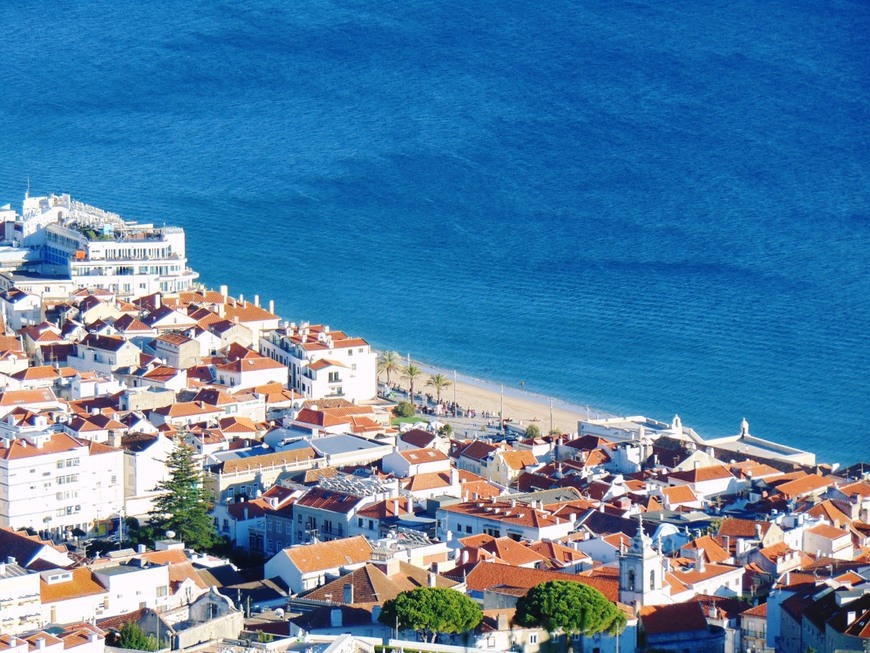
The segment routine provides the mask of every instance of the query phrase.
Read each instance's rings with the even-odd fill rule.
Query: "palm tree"
[[[397,352],[392,350],[388,351],[385,351],[380,354],[378,362],[378,372],[384,372],[386,375],[386,382],[389,387],[390,383],[390,379],[391,373],[400,371],[402,369],[401,358]]]
[[[422,374],[422,370],[417,366],[413,364],[409,364],[403,369],[402,376],[409,381],[410,389],[410,400],[413,405],[414,402],[414,380]]]
[[[436,391],[437,403],[441,404],[441,392],[453,383],[444,375],[439,373],[431,376],[425,385],[434,387]]]

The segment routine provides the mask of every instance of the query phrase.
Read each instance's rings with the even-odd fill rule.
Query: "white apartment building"
[[[44,431],[29,433],[24,437],[0,440],[0,526],[48,531],[59,535],[76,527],[88,532],[93,522],[119,513],[123,504],[123,451],[91,442],[84,442],[64,433]]]
[[[151,294],[158,291],[175,292],[189,289],[199,274],[187,267],[184,229],[176,227],[156,227],[152,224],[125,221],[120,216],[74,200],[67,194],[38,197],[25,197],[21,215],[5,223],[6,238],[21,246],[41,251],[38,270],[39,274],[66,277],[78,288],[101,288],[127,298]]]
[[[298,392],[308,399],[318,399],[332,397],[342,397],[352,402],[366,401],[375,398],[377,393],[377,355],[363,338],[348,336],[340,331],[332,331],[329,326],[303,323],[299,327],[294,324],[262,334],[260,341],[260,353],[289,367],[288,387]]]
[[[0,600],[2,600],[2,609],[0,609],[0,634],[18,634],[36,629],[44,625],[41,619],[40,586],[40,574],[28,570],[16,563],[14,558],[3,558],[0,562]]]

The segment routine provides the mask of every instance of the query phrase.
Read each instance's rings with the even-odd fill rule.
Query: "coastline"
[[[513,425],[524,427],[534,423],[539,426],[542,434],[547,434],[553,428],[565,433],[578,433],[578,421],[615,416],[589,406],[580,406],[555,397],[549,397],[519,388],[507,386],[435,366],[422,361],[412,360],[427,377],[436,374],[442,374],[452,382],[442,393],[442,400],[455,401],[462,409],[473,409],[478,412],[474,420],[483,429],[487,421],[483,415],[483,411],[497,416],[503,404],[505,417],[510,419]],[[427,378],[415,384],[415,390],[424,393],[431,392],[432,388],[425,385]],[[391,379],[392,383],[407,389],[408,383],[400,377]]]

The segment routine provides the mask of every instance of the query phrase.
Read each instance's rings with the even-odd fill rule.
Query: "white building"
[[[177,227],[156,228],[151,224],[127,222],[119,216],[79,202],[65,194],[42,197],[26,197],[21,216],[17,216],[14,230],[22,245],[42,251],[39,273],[69,278],[77,288],[102,288],[123,297],[136,297],[157,292],[176,292],[190,288],[199,274],[187,267],[184,230]]]
[[[94,521],[119,513],[123,504],[122,452],[104,445],[81,441],[66,434],[47,432],[29,433],[26,437],[0,440],[0,526],[52,531],[57,534],[77,528],[88,531]]]
[[[289,367],[289,388],[296,390],[306,398],[317,399],[329,397],[342,397],[354,402],[371,400],[377,396],[377,356],[365,339],[348,336],[340,331],[332,331],[329,326],[303,324],[298,327],[294,324],[265,333],[260,339],[260,352]]]
[[[36,629],[45,624],[41,621],[40,586],[40,577],[38,573],[28,570],[16,563],[14,558],[3,557],[0,563],[0,601],[2,605],[0,612],[0,633],[7,634],[16,634]]]

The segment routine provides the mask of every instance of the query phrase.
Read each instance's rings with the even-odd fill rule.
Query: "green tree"
[[[385,351],[380,353],[378,360],[378,373],[383,372],[386,376],[386,382],[388,386],[390,384],[391,374],[402,370],[402,365],[401,358],[397,352],[393,351]]]
[[[403,368],[402,375],[409,383],[410,389],[410,400],[413,405],[414,402],[414,388],[415,380],[422,374],[422,370],[417,366],[413,364],[410,364]]]
[[[402,401],[397,404],[393,410],[393,412],[397,417],[402,418],[406,418],[413,417],[416,413],[415,409],[412,403],[408,401]]]
[[[452,589],[432,587],[419,587],[415,589],[400,593],[397,597],[384,603],[379,619],[382,624],[402,630],[414,630],[426,641],[433,641],[438,633],[457,634],[464,633],[475,628],[482,620],[483,616],[479,605],[464,594]]]
[[[552,633],[591,635],[604,632],[616,634],[624,629],[626,621],[625,615],[599,591],[589,586],[571,581],[547,581],[534,587],[523,597],[518,600],[516,609],[515,620],[520,625],[541,627]]]
[[[437,402],[440,404],[442,391],[453,384],[444,374],[435,374],[430,377],[426,384],[428,386],[434,387],[436,391]]]
[[[140,626],[135,622],[130,621],[123,624],[120,633],[118,641],[118,647],[143,651],[157,651],[159,648],[159,643],[157,639],[154,635],[146,635]]]
[[[210,498],[202,483],[202,473],[193,459],[193,450],[179,439],[175,439],[175,445],[166,462],[170,477],[156,486],[162,493],[154,501],[154,507],[149,514],[149,528],[155,537],[170,530],[176,532],[176,537],[193,549],[207,550],[216,544],[218,539],[213,520],[209,514]]]
[[[541,435],[541,431],[540,427],[536,424],[531,424],[526,427],[525,434],[526,437],[532,439],[539,438]]]

